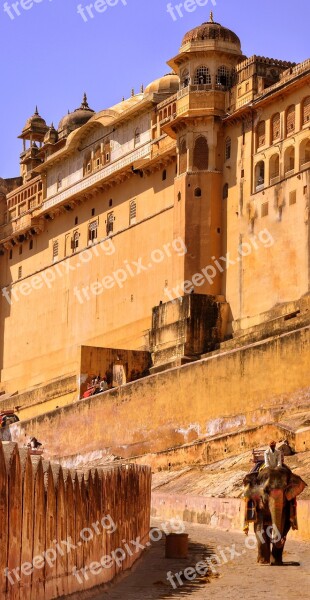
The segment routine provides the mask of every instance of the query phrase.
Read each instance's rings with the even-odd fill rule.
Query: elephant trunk
[[[269,508],[271,516],[272,524],[272,536],[271,540],[273,544],[278,545],[283,543],[282,536],[283,538],[284,524],[284,504],[285,500],[284,495],[284,491],[281,489],[274,489],[269,492]]]

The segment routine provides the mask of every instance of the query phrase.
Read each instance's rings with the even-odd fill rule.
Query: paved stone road
[[[245,536],[240,533],[223,532],[199,525],[188,525],[187,530],[190,536],[190,555],[188,560],[168,560],[164,558],[164,542],[156,542],[136,565],[131,573],[109,588],[94,596],[87,596],[95,600],[158,600],[168,598],[172,600],[204,600],[209,597],[213,600],[239,600],[245,598],[253,600],[290,600],[310,598],[310,543],[288,541],[284,560],[288,563],[300,562],[300,566],[288,565],[282,567],[260,566],[256,564],[256,549],[247,549],[245,545]],[[192,581],[182,580],[183,585],[173,589],[167,578],[167,570],[174,574],[194,565],[214,552],[220,557],[221,549],[224,553],[222,559],[231,557],[231,551],[225,548],[233,548],[233,543],[239,556],[217,568],[218,573],[209,578],[199,575]],[[86,596],[78,596],[82,599]]]

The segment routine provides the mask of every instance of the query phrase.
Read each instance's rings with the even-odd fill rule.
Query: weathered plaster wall
[[[16,444],[0,442],[0,598],[6,600],[49,600],[78,591],[80,592],[113,580],[119,573],[131,567],[140,555],[141,551],[126,553],[122,564],[117,565],[111,558],[105,562],[107,568],[100,568],[101,558],[111,556],[113,551],[121,547],[124,539],[128,542],[140,538],[143,545],[148,541],[150,517],[151,475],[149,468],[132,465],[113,467],[104,471],[95,470],[77,473],[35,457],[31,457],[26,450],[18,450]],[[73,573],[74,566],[79,570],[85,567],[92,567],[87,572],[87,577],[78,579]],[[54,539],[58,540],[60,550],[55,551]],[[5,568],[9,569],[10,577],[4,576]],[[62,544],[69,540],[69,545]],[[17,578],[13,573],[16,568]]]
[[[178,517],[187,522],[211,525],[211,527],[228,530],[243,530],[244,520],[244,500],[233,498],[212,498],[203,496],[199,496],[175,494],[161,494],[155,491],[152,496],[152,516],[166,519]],[[289,531],[289,538],[300,540],[310,540],[310,500],[300,500],[298,503],[298,515],[299,531]]]
[[[27,436],[34,435],[43,441],[50,456],[67,456],[105,449],[123,457],[162,451],[208,435],[237,430],[241,427],[270,422],[272,412],[281,411],[282,405],[287,405],[292,394],[302,398],[309,385],[309,351],[310,347],[309,326],[299,330],[202,360],[197,362],[143,379],[123,387],[74,404],[11,427],[12,438],[23,443]]]

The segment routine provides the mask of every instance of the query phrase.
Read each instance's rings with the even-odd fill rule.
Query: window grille
[[[211,85],[211,77],[209,69],[205,66],[202,66],[197,69],[195,73],[194,84],[197,85]]]

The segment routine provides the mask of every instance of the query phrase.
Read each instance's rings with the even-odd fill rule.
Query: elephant
[[[247,532],[249,522],[253,521],[258,547],[258,555],[257,562],[261,564],[283,565],[283,553],[287,535],[290,529],[297,529],[296,506],[296,498],[305,488],[307,484],[298,476],[294,474],[286,465],[272,469],[273,468],[264,468],[257,472],[252,472],[243,479],[244,489],[243,495],[247,502],[247,510],[245,530]]]

